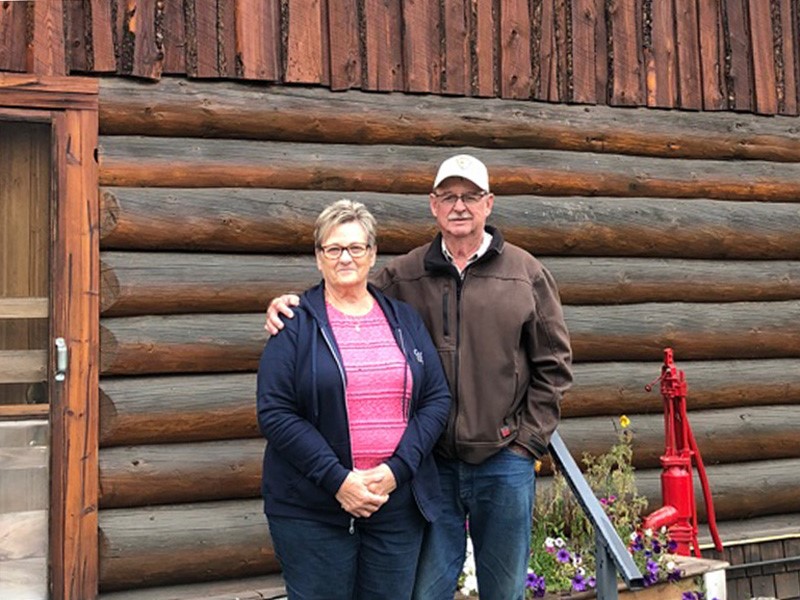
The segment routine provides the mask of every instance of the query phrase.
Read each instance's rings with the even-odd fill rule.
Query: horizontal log
[[[135,444],[187,442],[260,437],[255,417],[254,392],[256,384],[254,372],[229,374],[153,377],[107,377],[100,380],[100,418],[99,442],[101,447]],[[747,361],[678,361],[678,367],[685,371],[688,385],[688,409],[693,411],[782,404],[800,404],[800,361],[789,359]],[[661,363],[653,361],[645,363],[579,363],[575,365],[575,380],[562,405],[563,418],[586,416],[633,414],[662,414],[662,400],[657,388],[648,394],[643,387],[660,374]]]
[[[278,570],[259,499],[173,506],[101,510],[99,514],[100,542],[100,590],[105,591],[134,588],[144,585],[166,585],[263,574]],[[708,466],[708,473],[718,520],[732,520],[795,512],[800,488],[796,474],[800,469],[800,458],[774,461],[759,461],[730,465]],[[650,499],[650,509],[660,506],[659,469],[637,472],[637,484],[641,493]],[[697,488],[696,496],[702,518],[705,514],[702,493]],[[547,486],[544,479],[538,487],[540,494]]]
[[[15,383],[29,383],[43,381],[47,378],[47,362],[48,358],[46,350],[0,350],[0,384]]]
[[[100,456],[100,508],[110,508],[255,497],[259,495],[264,445],[263,439],[252,439],[180,444],[153,444],[101,449]],[[706,464],[746,462],[754,457],[764,460],[771,459],[800,458],[800,411],[794,406],[767,406],[691,412],[689,417],[699,449]],[[595,456],[606,453],[617,440],[616,418],[608,417],[565,418],[558,429],[564,437],[572,440],[570,449],[577,457],[588,453]],[[664,427],[661,415],[631,415],[630,431],[633,437],[633,463],[637,469],[658,468],[664,449]]]
[[[503,231],[505,238],[539,256],[625,256],[712,259],[800,259],[800,241],[795,233],[800,227],[800,213],[792,203],[751,203],[728,201],[632,198],[547,198],[527,195],[497,198],[489,221]],[[321,209],[345,195],[368,206],[377,219],[379,251],[385,254],[402,253],[431,240],[436,230],[425,194],[414,195],[218,188],[211,189],[103,188],[101,195],[101,245],[106,249],[242,251],[309,254],[313,247],[313,226]]]
[[[47,297],[15,297],[11,298],[0,298],[0,319],[22,319],[47,318],[49,314],[49,301]]]
[[[640,360],[660,360],[664,347],[672,347],[681,360],[765,358],[800,358],[800,301],[781,302],[709,304],[687,303],[650,303],[615,306],[565,306],[565,317],[571,333],[573,351],[576,361]]]
[[[263,310],[269,299],[286,292],[304,290],[319,281],[320,275],[313,256],[253,255],[106,251],[101,254],[101,313],[105,316],[199,312],[246,312]],[[726,302],[800,299],[800,261],[738,261],[734,264],[724,261],[624,258],[540,257],[556,278],[563,304],[622,304],[648,302]],[[380,254],[376,270],[392,256]]]
[[[101,592],[149,586],[177,584],[262,575],[279,571],[260,499],[129,509],[109,509],[99,511],[99,586]]]
[[[565,317],[571,333],[575,361],[661,361],[664,347],[673,347],[679,360],[740,359],[751,358],[800,358],[800,301],[783,302],[708,304],[644,304],[596,307],[588,306],[565,306]],[[255,370],[267,336],[263,329],[264,313],[124,317],[101,319],[101,373],[107,375],[130,374],[247,371]]]
[[[775,460],[707,466],[707,473],[717,520],[749,519],[763,516],[796,513],[800,496],[800,459]],[[637,472],[636,480],[640,493],[651,499],[649,509],[653,510],[661,506],[660,469]],[[697,474],[695,472],[695,495],[699,518],[703,521],[707,521],[707,512]]]
[[[106,248],[162,250],[179,249],[233,251],[255,251],[285,253],[298,252],[309,254],[313,251],[313,229],[316,218],[325,207],[344,196],[339,192],[295,191],[239,188],[211,189],[171,189],[103,188],[101,195],[101,244]],[[389,252],[399,246],[403,251],[433,238],[435,227],[425,196],[381,195],[382,202],[376,203],[376,194],[348,193],[346,197],[366,202],[379,222],[379,248]]]
[[[430,190],[436,165],[454,153],[452,149],[438,147],[293,143],[222,139],[164,138],[145,136],[102,136],[99,145],[99,180],[102,185],[145,187],[257,187],[312,190],[426,193]],[[485,161],[491,172],[493,191],[502,195],[519,194],[680,198],[704,198],[753,201],[796,202],[800,196],[800,164],[757,161],[696,160],[615,155],[547,150],[502,149],[469,150]]]
[[[101,253],[101,314],[108,316],[147,314],[171,314],[193,312],[237,312],[264,311],[270,299],[289,290],[302,291],[321,279],[313,256],[241,255],[197,253],[146,253],[109,251]]]
[[[784,359],[717,361],[683,361],[679,355],[676,365],[685,372],[688,390],[687,405],[690,411],[762,405],[800,403],[800,360]],[[574,365],[574,384],[567,393],[562,404],[563,417],[649,413],[662,413],[663,403],[657,384],[652,392],[647,392],[644,386],[658,377],[661,371],[661,363],[653,362],[578,363]]]
[[[163,79],[154,85],[123,79],[105,79],[100,82],[100,129],[102,134],[249,138],[294,141],[367,144],[431,144],[504,148],[523,147],[678,157],[727,159],[734,158],[800,162],[800,143],[795,120],[788,117],[761,118],[753,115],[726,113],[659,112],[641,108],[617,109],[605,106],[573,106],[510,100],[378,95],[356,91],[336,92],[321,89],[286,87],[257,88],[234,83],[219,82],[209,83]]]
[[[100,364],[101,374],[191,373],[202,372],[249,371],[257,369],[257,362],[267,338],[263,313],[222,315],[218,314],[114,318],[103,320],[100,329],[101,360]]]
[[[756,458],[760,460],[794,458],[800,459],[800,409],[795,405],[775,405],[777,406],[741,407],[719,410],[689,411],[688,416],[690,425],[705,464],[742,463]],[[563,437],[570,440],[570,451],[579,456],[588,453],[595,456],[605,453],[617,440],[619,428],[616,417],[565,418],[559,426],[559,430]],[[634,465],[639,469],[658,467],[665,447],[664,420],[662,415],[629,414],[631,424],[628,430],[633,438]]]
[[[256,420],[255,405],[256,378],[254,373],[130,378],[104,378],[100,380],[99,444],[103,447],[133,444],[184,442],[260,437]]]
[[[626,304],[652,302],[744,302],[800,299],[800,261],[696,260],[633,258],[539,257],[556,278],[563,303],[576,305],[607,304]]]
[[[722,521],[759,518],[774,515],[797,514],[797,499],[800,495],[800,480],[796,475],[800,471],[800,459],[767,460],[719,465],[705,465],[717,520]],[[635,476],[637,491],[648,500],[647,513],[662,506],[660,477],[661,469],[636,470]],[[700,522],[707,522],[707,511],[699,478],[695,468],[694,477],[695,498]],[[540,502],[550,487],[551,477],[545,476],[537,481],[536,492]],[[581,459],[573,450],[574,440],[564,437],[564,441],[577,461]]]
[[[262,465],[265,443],[264,439],[248,439],[179,444],[156,444],[106,448],[99,451],[100,508],[110,508],[255,497],[260,495]]]

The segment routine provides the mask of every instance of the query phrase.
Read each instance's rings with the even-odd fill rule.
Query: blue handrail
[[[552,457],[595,530],[596,587],[598,600],[617,600],[618,596],[616,572],[619,572],[629,589],[644,588],[644,580],[642,574],[629,553],[561,437],[556,430],[551,437],[549,449]]]

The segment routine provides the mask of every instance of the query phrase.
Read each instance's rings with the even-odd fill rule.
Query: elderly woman
[[[420,316],[408,305],[387,297],[366,282],[376,258],[375,220],[363,204],[343,199],[326,208],[318,217],[315,229],[316,262],[324,281],[307,291],[283,331],[268,341],[259,365],[257,404],[259,425],[268,442],[264,457],[262,492],[272,540],[282,567],[289,598],[314,600],[410,598],[425,523],[437,517],[440,490],[432,450],[446,422],[451,398],[439,358]]]

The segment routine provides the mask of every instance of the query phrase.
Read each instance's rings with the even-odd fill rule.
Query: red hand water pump
[[[665,451],[660,459],[662,467],[661,481],[663,506],[646,517],[643,524],[644,529],[658,529],[667,525],[670,538],[677,544],[677,554],[689,556],[692,550],[695,556],[700,557],[698,538],[697,512],[695,501],[692,462],[696,463],[706,505],[708,524],[716,549],[722,551],[722,546],[717,529],[712,497],[702,459],[688,420],[686,409],[687,385],[684,372],[674,365],[672,348],[664,348],[664,360],[660,377],[645,387],[647,391],[651,390],[656,382],[660,381],[660,389],[664,403]]]

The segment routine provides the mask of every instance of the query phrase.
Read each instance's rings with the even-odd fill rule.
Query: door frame
[[[52,145],[50,183],[51,208],[50,344],[59,336],[67,340],[68,366],[65,381],[54,382],[54,357],[49,366],[51,448],[50,452],[49,563],[51,600],[95,600],[98,587],[98,461],[99,359],[99,222],[97,153],[98,133],[98,83],[96,79],[77,77],[50,77],[25,74],[0,73],[0,120],[50,123]]]

